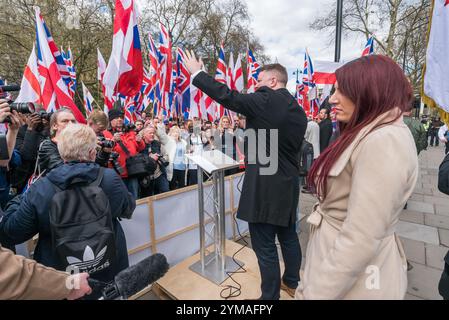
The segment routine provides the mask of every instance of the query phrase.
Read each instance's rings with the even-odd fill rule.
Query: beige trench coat
[[[393,123],[385,125],[370,132],[376,125],[394,119],[397,109],[382,115],[360,132],[330,171],[328,182],[328,196],[324,201],[317,204],[307,221],[312,226],[307,251],[305,269],[296,293],[297,299],[404,299],[407,287],[407,269],[406,258],[401,244],[395,232],[403,207],[413,192],[418,176],[418,162],[416,148],[410,131],[401,118]]]
[[[66,281],[69,276],[68,273],[57,271],[39,264],[35,261],[13,254],[11,251],[4,249],[0,246],[0,300],[12,299],[33,300],[60,300],[65,299],[69,295],[70,291],[66,286]]]

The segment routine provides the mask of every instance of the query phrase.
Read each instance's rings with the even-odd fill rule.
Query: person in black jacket
[[[17,194],[21,194],[23,190],[26,186],[29,178],[34,174],[37,157],[39,147],[44,140],[49,137],[49,122],[41,117],[39,114],[35,113],[36,114],[26,115],[25,118],[26,124],[20,128],[18,134],[16,142],[16,148],[21,155],[22,160],[22,164],[11,172],[11,186]]]
[[[449,196],[449,154],[447,154],[439,169],[438,182],[438,187],[439,191]],[[444,259],[445,263],[444,269],[439,285],[439,291],[441,295],[445,300],[449,300],[449,251]]]
[[[60,156],[57,146],[58,137],[63,130],[68,124],[73,123],[71,124],[77,123],[75,117],[70,109],[66,108],[62,108],[54,112],[50,119],[50,137],[43,141],[39,149],[38,154],[38,165],[39,173],[47,174],[53,169],[62,165],[63,161]]]
[[[295,225],[299,194],[298,164],[300,147],[303,140],[307,125],[306,115],[286,88],[288,77],[285,67],[278,64],[264,66],[259,75],[255,94],[241,94],[216,81],[202,70],[202,60],[198,61],[193,52],[186,54],[185,63],[187,68],[192,75],[193,84],[210,97],[226,108],[246,116],[247,132],[253,131],[257,140],[250,143],[254,145],[258,156],[245,150],[246,175],[244,181],[237,217],[248,222],[253,248],[257,256],[262,280],[261,288],[263,300],[276,300],[280,298],[280,289],[284,289],[292,297],[298,285],[301,260],[301,251]],[[276,235],[280,243],[285,267],[281,283],[279,260],[275,239]],[[264,164],[259,159],[267,155],[269,149],[271,162]],[[273,133],[279,134],[277,141],[270,138]],[[266,139],[260,139],[259,135],[264,135]],[[276,153],[271,147],[278,147]]]
[[[109,141],[105,138],[103,133],[107,128],[109,124],[109,120],[107,115],[103,112],[98,110],[94,110],[89,116],[87,120],[87,124],[92,128],[97,136],[99,143],[99,150],[96,159],[96,163],[103,167],[108,167],[110,161],[110,157],[113,150],[113,148],[110,148],[106,145],[115,146],[115,142]]]
[[[325,150],[329,145],[333,132],[333,127],[332,122],[330,118],[330,109],[326,108],[321,108],[319,115],[320,123],[319,121],[320,133],[320,153],[323,153]]]
[[[149,174],[148,176],[141,178],[139,182],[140,186],[140,197],[143,198],[167,192],[169,191],[169,182],[167,178],[166,167],[168,164],[168,155],[164,154],[163,155],[161,142],[155,139],[156,128],[149,127],[142,130],[141,134],[145,143],[145,149],[139,153],[147,156],[155,162],[156,166],[155,171]]]

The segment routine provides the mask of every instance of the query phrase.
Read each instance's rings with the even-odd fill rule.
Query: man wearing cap
[[[122,169],[120,175],[131,194],[137,199],[138,197],[138,178],[129,178],[126,166],[126,160],[128,157],[135,156],[145,148],[145,144],[140,136],[133,130],[128,131],[124,129],[124,115],[122,111],[118,109],[113,109],[109,111],[110,130],[103,131],[105,139],[114,140],[116,144],[113,151],[119,154],[118,161]]]

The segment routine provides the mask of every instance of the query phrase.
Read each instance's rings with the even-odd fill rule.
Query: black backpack
[[[313,145],[304,139],[303,140],[299,154],[299,176],[303,177],[307,176],[313,162],[314,156]]]
[[[115,234],[113,228],[111,210],[108,198],[100,187],[104,174],[104,169],[101,166],[97,179],[89,184],[75,180],[65,191],[54,185],[57,192],[52,199],[50,210],[50,225],[53,249],[59,258],[61,270],[65,270],[69,267],[73,271],[86,272],[93,274],[107,269],[114,261],[116,257]]]

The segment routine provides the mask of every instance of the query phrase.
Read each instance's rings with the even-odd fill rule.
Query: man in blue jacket
[[[57,188],[65,191],[73,182],[90,184],[97,180],[101,167],[95,163],[97,139],[93,130],[87,126],[79,124],[73,124],[64,129],[58,141],[58,149],[65,164],[54,169],[46,176],[34,183],[23,196],[12,201],[0,221],[0,243],[8,245],[20,244],[30,239],[35,235],[39,233],[39,238],[33,258],[40,263],[60,270],[60,260],[53,247],[50,223],[50,207]],[[95,274],[92,278],[106,282],[111,281],[117,273],[129,266],[128,259],[126,241],[124,233],[119,222],[120,218],[130,218],[135,208],[135,198],[129,193],[122,180],[112,169],[104,169],[103,177],[99,186],[109,201],[110,211],[112,216],[116,253],[116,257],[108,268]]]

